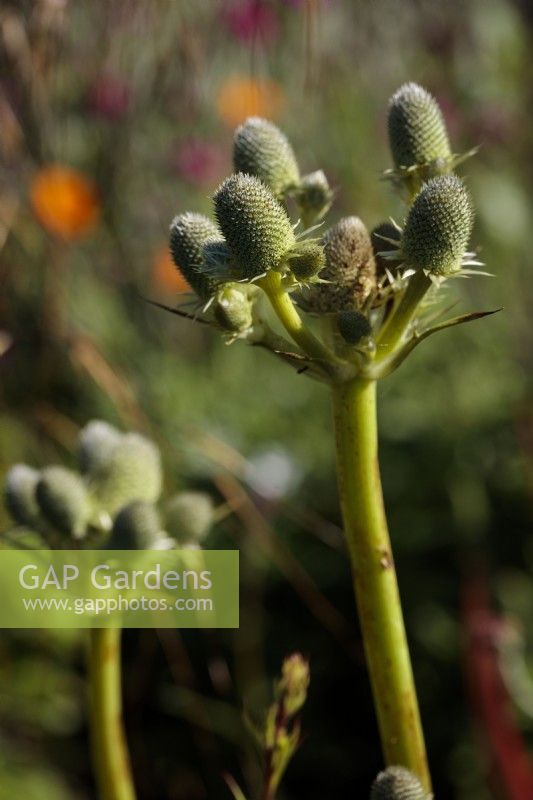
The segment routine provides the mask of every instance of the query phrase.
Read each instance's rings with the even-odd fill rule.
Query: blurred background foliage
[[[77,432],[92,417],[149,433],[163,448],[169,492],[186,486],[205,489],[235,512],[219,524],[209,544],[242,549],[242,621],[238,632],[129,631],[124,644],[126,717],[140,799],[194,800],[230,797],[221,775],[229,770],[245,785],[256,786],[258,762],[241,717],[243,706],[253,714],[264,707],[283,655],[298,649],[311,659],[312,683],[303,721],[307,736],[286,777],[284,798],[364,797],[381,760],[339,522],[327,392],[251,347],[224,344],[210,331],[149,305],[148,298],[173,306],[184,287],[167,254],[167,229],[173,214],[191,208],[209,213],[211,193],[230,169],[232,128],[251,113],[273,118],[291,137],[304,171],[323,168],[338,192],[328,221],[355,212],[371,227],[391,215],[401,222],[403,205],[379,175],[391,164],[386,143],[386,99],[403,81],[415,80],[433,92],[444,110],[456,153],[480,144],[479,154],[462,167],[478,207],[475,243],[494,278],[452,282],[457,311],[504,307],[503,313],[432,338],[381,388],[381,449],[384,486],[438,800],[531,800],[528,748],[533,742],[528,641],[533,652],[532,515],[533,461],[531,227],[533,200],[532,48],[533,14],[528,0],[404,0],[359,0],[2,0],[0,7],[0,470],[19,460],[36,465],[71,460]],[[0,641],[0,798],[94,798],[84,717],[83,641],[75,631],[3,631]]]

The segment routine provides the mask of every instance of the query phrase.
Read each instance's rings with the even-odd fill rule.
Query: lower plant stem
[[[387,358],[401,342],[417,310],[420,303],[432,285],[431,280],[423,271],[419,271],[411,277],[401,301],[391,314],[380,331],[377,341],[377,360],[381,361]]]
[[[89,658],[89,677],[91,740],[94,763],[99,794],[99,800],[136,800],[122,719],[120,648],[121,629],[117,628],[90,629]]]
[[[355,594],[385,760],[388,765],[403,765],[416,774],[429,792],[431,785],[418,706],[385,512],[379,471],[378,454],[375,382],[359,378],[333,387],[334,413],[337,447],[337,470],[345,533],[351,558]]]

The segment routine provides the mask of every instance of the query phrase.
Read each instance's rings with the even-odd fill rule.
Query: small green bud
[[[473,225],[474,213],[470,196],[462,181],[454,175],[436,177],[424,185],[411,207],[405,225],[401,242],[403,258],[408,266],[418,270],[427,270],[435,275],[444,276],[449,275],[460,270]]]
[[[397,168],[405,168],[435,162],[440,171],[446,171],[446,166],[452,156],[444,119],[436,100],[424,89],[415,83],[406,83],[392,97],[389,103],[388,122],[389,141],[394,162]]]
[[[320,242],[316,241],[301,241],[297,245],[293,252],[287,257],[287,263],[290,270],[296,279],[301,281],[305,281],[317,276],[326,267],[326,259],[324,249]]]
[[[363,339],[371,335],[372,329],[369,321],[361,312],[353,310],[343,310],[337,314],[337,324],[340,333],[345,342],[351,345],[355,345]]]
[[[379,773],[371,788],[370,796],[370,800],[430,800],[418,778],[406,768],[399,766],[392,766]]]
[[[253,303],[248,296],[245,290],[246,287],[233,283],[228,283],[221,287],[217,292],[213,305],[213,311],[215,319],[224,331],[234,334],[240,334],[249,330],[253,324],[253,314],[252,316]]]
[[[165,540],[161,527],[158,511],[153,504],[142,501],[133,501],[121,509],[115,519],[110,537],[107,545],[108,549],[123,550],[140,550],[161,549]]]
[[[80,471],[84,474],[89,474],[98,470],[103,463],[108,460],[112,452],[119,442],[121,438],[120,432],[115,428],[106,422],[99,420],[94,420],[90,422],[81,430],[78,445],[78,456]]]
[[[230,248],[240,279],[251,280],[264,274],[269,270],[279,268],[288,253],[295,245],[294,231],[287,213],[265,185],[256,177],[239,173],[228,177],[221,185],[214,196],[215,212],[219,225]]]
[[[208,240],[220,237],[219,231],[214,223],[202,214],[187,212],[175,217],[170,226],[170,251],[175,264],[191,287],[202,301],[209,300],[216,287],[214,280],[203,272],[203,247]]]
[[[353,216],[342,219],[325,234],[323,239],[326,261],[326,266],[319,277],[329,283],[314,287],[306,298],[306,303],[310,310],[322,313],[332,313],[343,310],[360,308],[376,286],[376,269],[370,237],[365,225],[358,217]]]
[[[170,499],[166,506],[165,513],[165,527],[170,537],[174,538],[180,545],[199,543],[204,540],[213,525],[214,517],[213,503],[209,495],[201,492],[190,491],[180,493]]]
[[[392,262],[385,259],[379,254],[390,252],[399,248],[401,235],[400,231],[390,222],[382,222],[371,231],[371,238],[378,277],[385,274],[386,269],[393,270]],[[394,245],[390,240],[396,243]]]
[[[233,159],[235,173],[244,173],[256,176],[269,188],[276,197],[281,199],[287,190],[297,185],[299,181],[299,169],[294,152],[286,136],[272,123],[259,117],[250,117],[236,130],[234,138]]]
[[[85,535],[86,529],[92,510],[88,491],[81,477],[76,473],[61,466],[50,466],[43,469],[36,490],[36,497],[43,516],[49,523],[60,531],[79,540]]]
[[[299,653],[295,653],[285,659],[282,666],[282,672],[281,677],[277,685],[277,692],[279,697],[283,699],[285,713],[290,717],[297,713],[305,703],[310,680],[309,662]]]
[[[330,208],[333,201],[334,193],[331,189],[325,174],[322,170],[318,170],[303,177],[296,192],[296,198],[302,218],[309,223],[314,222],[322,218]]]
[[[113,450],[109,457],[90,477],[90,488],[99,507],[112,515],[129,502],[135,500],[142,500],[148,502],[157,502],[162,488],[162,478],[161,457],[158,449],[151,441],[136,433],[130,433],[122,436],[119,443]]]
[[[14,521],[19,524],[30,526],[36,522],[39,516],[39,509],[36,497],[36,490],[41,474],[36,470],[24,464],[16,464],[7,473],[4,486],[4,497],[6,509]]]

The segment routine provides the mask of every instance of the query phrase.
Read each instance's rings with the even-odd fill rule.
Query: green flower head
[[[39,516],[39,509],[36,497],[36,490],[41,474],[36,470],[24,464],[16,464],[7,473],[4,486],[4,497],[6,509],[14,521],[19,524],[30,526],[36,522]]]
[[[437,276],[447,276],[460,270],[473,226],[474,212],[470,196],[462,181],[454,175],[435,178],[426,183],[415,199],[407,217],[401,241],[401,251],[406,265],[417,270],[424,269]]]
[[[390,766],[378,775],[372,786],[370,794],[370,800],[429,800],[428,796],[417,777],[407,769],[401,766]]]
[[[370,336],[372,332],[371,326],[367,318],[361,312],[353,310],[345,310],[339,312],[337,316],[337,324],[339,332],[346,343],[354,345],[363,339]]]
[[[214,518],[213,502],[209,495],[202,492],[190,491],[179,493],[169,500],[165,509],[165,526],[168,534],[178,542],[180,546],[200,543],[206,538],[213,524]]]
[[[261,276],[270,270],[280,268],[288,253],[295,244],[294,231],[287,213],[263,182],[254,176],[238,173],[227,178],[221,185],[214,196],[215,211],[218,223],[232,254],[237,278],[244,280],[251,280]]]
[[[427,164],[431,162],[442,161],[443,165],[451,159],[451,151],[443,116],[435,99],[424,89],[415,83],[406,83],[392,97],[389,102],[388,123],[389,143],[396,168],[403,168]]]
[[[84,537],[91,514],[91,505],[89,495],[84,482],[78,474],[61,466],[50,466],[43,469],[36,489],[37,501],[43,516],[51,525],[63,533],[78,539]]]
[[[201,300],[205,302],[209,299],[216,289],[216,282],[204,273],[203,247],[209,240],[220,237],[219,231],[214,223],[203,215],[191,212],[187,212],[175,217],[170,226],[170,251],[175,264],[186,280]]]
[[[142,501],[134,501],[123,507],[115,518],[110,538],[107,545],[108,549],[125,550],[139,550],[162,549],[165,538],[162,532],[159,516],[156,508],[153,504]]]
[[[272,123],[259,117],[249,117],[236,131],[234,136],[233,159],[235,172],[244,173],[258,177],[272,192],[278,198],[282,198],[287,190],[296,186],[299,181],[299,168],[292,148],[286,136]]]

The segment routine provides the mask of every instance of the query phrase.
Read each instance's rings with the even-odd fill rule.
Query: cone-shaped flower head
[[[272,123],[259,117],[249,117],[236,131],[234,137],[233,159],[235,172],[245,173],[258,177],[272,192],[276,197],[281,198],[288,189],[297,185],[299,181],[299,168],[292,148],[286,136]]]
[[[252,327],[253,321],[253,313],[252,315],[253,301],[247,296],[246,287],[241,284],[231,283],[227,283],[218,290],[213,305],[213,310],[214,316],[219,325],[227,332],[233,334],[240,334],[246,332]]]
[[[165,508],[165,527],[169,535],[177,541],[179,545],[196,544],[202,542],[210,531],[214,520],[213,511],[213,503],[209,495],[201,492],[190,491],[180,493],[170,499]]]
[[[162,470],[159,450],[151,441],[136,433],[130,433],[122,436],[105,461],[89,476],[89,485],[98,507],[112,515],[132,500],[140,500],[148,502],[156,502],[160,495],[162,487]]]
[[[455,176],[451,175],[434,178],[424,185],[411,207],[405,225],[401,242],[402,255],[406,264],[415,269],[424,269],[435,275],[446,276],[460,270],[473,225],[474,213],[470,196],[462,181]]]
[[[395,250],[399,247],[401,234],[400,232],[391,222],[385,221],[374,227],[371,232],[371,239],[378,276],[382,276],[386,271],[384,270],[393,268],[392,262],[388,261],[380,254],[390,252]]]
[[[239,173],[228,177],[218,189],[214,196],[215,212],[221,230],[231,251],[234,260],[238,278],[250,280],[280,266],[295,243],[294,231],[286,212],[267,187],[257,177]]]
[[[118,443],[121,437],[120,432],[110,424],[100,420],[93,420],[86,425],[80,433],[78,444],[78,456],[80,471],[84,474],[89,474],[95,472],[101,465],[107,461],[112,451]]]
[[[363,339],[370,336],[372,332],[371,326],[367,318],[361,312],[353,310],[343,310],[338,313],[337,318],[337,323],[339,331],[343,339],[349,344],[355,345]]]
[[[43,516],[51,525],[63,533],[76,538],[81,538],[85,535],[87,524],[91,515],[91,503],[87,489],[80,475],[61,466],[49,466],[42,470],[40,479],[36,489],[36,497]]]
[[[133,501],[121,509],[115,519],[110,537],[107,545],[108,549],[127,550],[139,550],[162,549],[165,539],[161,527],[160,519],[156,508],[153,504],[142,501]]]
[[[302,707],[306,700],[310,679],[309,662],[299,653],[295,653],[285,659],[282,665],[281,677],[276,687],[278,696],[283,699],[285,713],[290,717],[294,716]]]
[[[300,281],[305,281],[317,276],[322,272],[326,265],[326,259],[323,245],[318,241],[311,240],[305,241],[300,241],[293,252],[288,256],[287,261],[288,266],[296,279]]]
[[[173,260],[183,276],[201,300],[206,302],[213,293],[216,287],[214,281],[203,272],[203,248],[207,241],[213,238],[221,238],[218,230],[214,223],[202,214],[187,212],[175,217],[170,226],[170,250]]]
[[[450,145],[443,116],[435,99],[424,89],[415,83],[408,83],[399,88],[389,101],[388,123],[389,143],[396,168],[427,164],[436,161],[441,161],[444,166],[451,157]]]
[[[364,224],[358,217],[353,216],[342,219],[325,234],[323,240],[327,267],[320,273],[320,278],[329,282],[313,287],[306,300],[309,309],[321,313],[326,313],[349,309],[359,309],[376,285],[376,268],[370,236]]]
[[[379,774],[373,784],[370,793],[370,800],[430,800],[418,778],[406,768],[399,766],[390,766]]]
[[[41,474],[36,470],[24,464],[15,464],[8,472],[5,480],[4,491],[5,507],[12,518],[17,524],[30,526],[36,522],[39,516],[39,508],[36,497],[36,490]]]
[[[300,182],[295,195],[301,215],[305,226],[313,223],[322,218],[328,211],[333,201],[334,193],[330,187],[326,176],[322,170],[318,170],[303,177]]]

